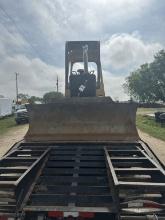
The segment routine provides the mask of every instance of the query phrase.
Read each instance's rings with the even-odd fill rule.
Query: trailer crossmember
[[[29,190],[30,187],[35,178],[36,177],[41,165],[45,160],[47,155],[48,155],[49,149],[34,151],[31,149],[27,150],[21,146],[17,149],[13,150],[2,158],[0,161],[0,216],[3,215],[12,216],[16,216],[21,208],[24,198]]]
[[[16,148],[3,157],[0,162],[0,216],[11,216],[15,218],[25,213],[26,219],[29,219],[31,215],[37,216],[37,214],[42,212],[44,216],[57,215],[59,211],[64,217],[69,213],[80,213],[87,214],[92,213],[101,214],[115,215],[119,216],[123,219],[137,219],[145,219],[145,216],[159,215],[160,217],[165,216],[164,208],[165,198],[165,174],[163,169],[157,161],[151,158],[146,149],[139,143],[134,143],[85,144],[66,144],[22,143]]]
[[[115,196],[116,196],[120,205],[120,211],[124,213],[139,213],[144,214],[157,213],[164,212],[165,208],[165,172],[159,164],[154,161],[145,151],[139,144],[130,146],[129,147],[130,150],[126,150],[121,146],[116,147],[112,145],[104,147],[107,163],[107,165],[113,178],[114,187],[117,188]]]

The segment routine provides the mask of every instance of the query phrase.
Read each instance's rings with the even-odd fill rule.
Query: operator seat
[[[70,93],[71,97],[95,97],[96,95],[96,78],[95,74],[86,73],[85,74],[84,69],[78,69],[77,72],[79,74],[73,75],[75,74],[71,74],[69,78],[70,84]]]

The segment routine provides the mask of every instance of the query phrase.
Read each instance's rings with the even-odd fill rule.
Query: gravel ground
[[[22,125],[20,125],[16,127],[11,128],[8,132],[2,135],[0,135],[0,157],[1,157],[10,149],[13,144],[21,140],[22,140],[28,129],[28,125],[26,124]]]
[[[5,134],[0,136],[0,157],[2,157],[11,147],[14,143],[19,141],[23,138],[26,133],[28,129],[28,125],[26,123],[25,125],[21,125],[11,129]],[[155,138],[139,130],[139,135],[142,140],[147,143],[162,162],[163,163],[165,164],[165,142]]]
[[[138,131],[139,135],[142,140],[148,144],[153,151],[164,165],[165,165],[165,142],[156,138],[153,137],[148,134],[143,132],[139,130]]]

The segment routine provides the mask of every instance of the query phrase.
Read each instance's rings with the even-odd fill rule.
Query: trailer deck
[[[83,212],[104,213],[119,213],[122,218],[133,216],[143,217],[145,215],[149,215],[156,214],[160,216],[165,216],[165,172],[150,150],[144,144],[138,143],[119,143],[97,144],[67,144],[21,143],[0,160],[0,216],[4,215],[16,217],[24,213],[28,214],[41,212],[46,213],[57,212],[72,212],[79,213]]]
[[[37,177],[36,172],[37,172],[39,176],[39,171],[44,164],[47,154],[48,156],[49,149],[45,149],[41,150],[39,149],[35,150],[25,149],[20,145],[17,149],[13,150],[2,158],[0,161],[0,216],[3,215],[12,216],[16,216],[19,211],[20,207],[22,207],[22,203],[31,185],[35,180]]]
[[[49,158],[37,182],[25,208],[27,210],[37,210],[41,209],[42,206],[44,210],[49,210],[49,211],[58,209],[60,211],[74,211],[83,211],[81,210],[87,211],[92,210],[96,212],[117,212],[116,207],[112,196],[111,191],[112,190],[108,181],[105,157],[103,148],[99,146],[94,149],[83,146],[70,146],[56,147],[52,149],[50,153]]]

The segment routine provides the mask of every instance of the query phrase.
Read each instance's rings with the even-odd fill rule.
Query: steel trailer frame
[[[71,144],[63,143],[31,143],[21,142],[14,146],[0,161],[0,215],[10,216],[16,219],[22,218],[23,219],[30,214],[42,213],[47,216],[47,213],[59,211],[64,213],[69,212],[81,213],[84,212],[103,213],[104,214],[113,213],[122,220],[128,219],[156,219],[153,213],[160,219],[164,219],[165,213],[164,203],[165,201],[165,174],[164,167],[145,143],[140,141],[129,143],[120,142],[102,143],[75,143]],[[52,185],[50,183],[51,179]]]

